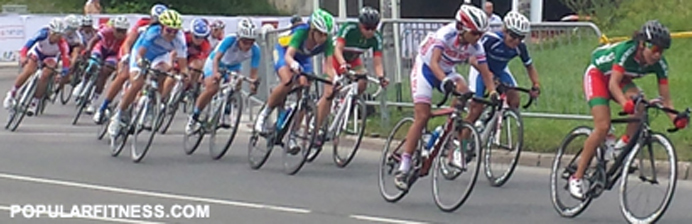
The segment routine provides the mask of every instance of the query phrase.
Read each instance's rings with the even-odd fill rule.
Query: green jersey
[[[363,53],[372,48],[373,50],[373,55],[377,56],[381,55],[383,45],[382,40],[381,33],[378,31],[376,31],[374,37],[366,39],[360,30],[359,26],[357,22],[347,22],[341,26],[338,33],[336,37],[338,42],[342,42],[346,44],[343,52],[343,56],[346,61],[352,61],[359,57]]]
[[[655,64],[648,66],[643,66],[635,59],[635,55],[637,48],[637,42],[633,40],[630,40],[602,46],[596,49],[592,53],[591,63],[605,75],[610,75],[613,70],[623,72],[624,75],[633,79],[640,78],[647,74],[655,73],[659,79],[667,79],[668,75],[668,66],[664,56]]]

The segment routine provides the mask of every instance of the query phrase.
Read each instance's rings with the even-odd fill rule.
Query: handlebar
[[[302,72],[301,72],[297,75],[299,76],[294,76],[292,80],[285,84],[285,86],[290,86],[293,82],[293,81],[301,76],[307,77],[308,81],[316,81],[324,83],[330,85],[332,85],[332,82],[324,78],[316,76],[316,75],[308,73]]]
[[[531,90],[532,89],[529,89],[521,87],[515,87],[509,86],[501,82],[500,82],[498,86],[496,88],[498,93],[504,93],[510,90],[513,90],[521,92],[528,94],[530,94]],[[534,97],[530,97],[528,102],[524,105],[521,107],[524,109],[526,109],[531,106],[534,101],[535,98]]]
[[[636,109],[636,105],[640,104],[640,103],[645,105],[645,110],[651,109],[655,109],[663,111],[667,113],[676,114],[688,117],[689,119],[691,112],[689,107],[685,109],[682,113],[674,109],[666,107],[663,106],[659,100],[652,100],[655,102],[649,102],[645,100],[643,96],[639,95],[634,98],[635,103],[635,107]],[[673,133],[679,130],[677,127],[675,128],[671,128],[667,129],[667,132],[672,133]],[[621,111],[617,113],[620,116],[625,116],[629,114],[623,111]]]
[[[252,79],[246,76],[244,76],[234,71],[222,70],[220,72],[227,75],[232,78],[237,79],[239,79],[255,85],[259,85],[259,79],[255,80],[256,79]]]
[[[458,91],[454,90],[450,91],[448,91],[444,96],[442,100],[437,104],[436,105],[438,108],[445,104],[447,101],[450,95],[452,95],[456,97],[461,101],[465,102],[469,99],[471,99],[476,102],[488,105],[497,105],[497,103],[487,100],[480,98],[478,98],[472,97],[476,94],[473,92],[459,93]]]

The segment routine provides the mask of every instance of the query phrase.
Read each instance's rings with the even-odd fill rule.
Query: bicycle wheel
[[[219,111],[220,116],[227,116],[234,119],[230,121],[229,127],[219,127],[219,121],[213,123],[210,140],[210,153],[213,159],[217,160],[223,157],[226,153],[232,144],[235,136],[237,132],[241,117],[243,107],[243,103],[242,98],[240,92],[234,92],[229,98],[225,107],[226,108],[220,108]],[[222,141],[222,144],[217,144],[216,141],[217,136],[228,136],[228,139],[226,141]],[[225,109],[228,109],[229,114],[225,114]]]
[[[432,191],[435,203],[440,210],[447,212],[451,212],[456,210],[467,200],[474,188],[480,168],[481,159],[481,143],[479,135],[476,129],[469,123],[462,121],[459,124],[455,125],[441,142],[442,149],[433,162]],[[459,168],[449,166],[448,154],[457,151],[461,151],[463,167]],[[441,192],[445,191],[443,186],[445,183],[455,181],[461,179],[460,177],[470,177],[465,181],[460,181],[460,183],[453,183],[451,192],[462,193],[457,196],[449,195]],[[467,130],[470,135],[465,139],[459,139],[459,135],[463,130]]]
[[[406,141],[406,135],[410,127],[413,123],[413,117],[406,117],[402,119],[394,126],[387,139],[381,154],[380,170],[378,174],[378,184],[381,196],[388,202],[397,202],[409,192],[399,190],[393,183],[395,172],[399,167],[404,144]],[[391,189],[388,189],[386,182],[390,184]]]
[[[355,156],[358,150],[363,137],[366,124],[366,106],[364,100],[359,97],[354,97],[351,110],[346,112],[340,123],[336,133],[332,140],[333,148],[333,160],[338,168],[345,168],[352,160]]]
[[[502,121],[487,128],[494,128],[490,134],[488,141],[484,146],[484,172],[491,185],[495,187],[500,187],[509,180],[515,169],[519,159],[523,144],[523,121],[519,112],[515,109],[505,109],[502,116]]]
[[[82,91],[77,98],[76,106],[77,108],[77,112],[72,122],[72,125],[76,125],[76,124],[80,117],[84,109],[86,108],[90,98],[92,89],[93,89],[95,80],[90,79]]]
[[[636,145],[629,154],[622,170],[623,178],[619,189],[620,195],[620,205],[623,216],[631,223],[655,223],[661,218],[667,209],[671,202],[675,191],[677,180],[677,156],[673,145],[667,137],[659,133],[653,133],[650,137]],[[665,186],[665,190],[655,190],[656,194],[661,194],[658,192],[665,192],[662,196],[659,203],[654,203],[654,209],[650,212],[645,212],[643,207],[647,204],[659,200],[657,196],[645,195],[632,195],[628,190],[642,189],[647,186]],[[654,145],[659,145],[663,151],[654,151]],[[643,199],[643,202],[627,203],[637,199]],[[634,164],[637,160],[638,165],[636,170],[631,170]],[[663,159],[663,161],[657,164],[656,159]],[[630,185],[641,184],[640,186],[632,186]],[[659,165],[666,165],[667,167]]]
[[[109,107],[108,109],[107,107],[103,113],[103,118],[107,120],[105,121],[102,120],[100,125],[97,125],[97,140],[102,140],[105,135],[107,132],[108,126],[110,123],[110,119],[109,119],[112,113],[111,114],[112,109]]]
[[[313,100],[308,99],[303,96],[303,100],[299,101],[298,107],[295,109],[296,113],[293,113],[290,119],[290,124],[287,128],[288,133],[283,136],[283,155],[282,157],[285,173],[292,176],[302,168],[306,161],[318,132],[318,129],[313,125],[314,119],[316,119],[317,108]],[[291,144],[290,143],[292,137],[300,150],[294,151],[289,148]]]
[[[162,125],[160,129],[161,134],[166,134],[167,131],[175,118],[175,116],[179,106],[179,104],[182,98],[182,82],[177,82],[173,89],[172,94],[167,103],[167,109],[163,115],[162,119],[164,120]]]
[[[27,114],[37,86],[38,78],[32,78],[22,89],[20,92],[21,93],[21,97],[19,101],[15,106],[14,111],[9,116],[8,122],[5,128],[13,132],[16,130],[23,119]]]
[[[77,82],[77,78],[73,76],[75,76],[76,75],[71,75],[70,82],[65,84],[60,91],[59,95],[61,104],[64,105],[68,103],[71,98],[73,89]]]
[[[132,119],[136,119],[133,126],[134,130],[133,137],[131,144],[131,155],[133,162],[137,163],[141,161],[149,150],[156,132],[160,114],[160,108],[159,104],[160,100],[158,93],[149,93],[154,95],[153,99],[149,96],[142,96],[137,105],[137,116]],[[140,137],[140,135],[146,132],[148,132],[148,136],[145,135]]]
[[[253,130],[248,143],[248,160],[249,164],[252,169],[258,169],[262,167],[268,159],[275,144],[277,132],[275,121],[272,119],[276,117],[277,110],[279,109],[275,109],[273,113],[267,116],[265,122],[265,130],[267,130],[267,133],[262,135],[254,130],[254,127],[259,120],[260,119],[255,119],[255,123],[253,123]],[[266,106],[266,102],[260,109],[259,111],[263,111]]]
[[[132,134],[133,124],[138,121],[134,118],[130,118],[130,122],[126,126],[121,128],[120,133],[117,134],[119,135],[109,137],[109,143],[111,151],[111,156],[116,157],[121,153],[126,144],[129,137]],[[110,125],[111,119],[108,119],[108,125]],[[108,126],[106,126],[107,130]]]
[[[583,148],[584,142],[591,133],[592,129],[588,127],[582,126],[574,129],[567,135],[557,150],[551,169],[550,184],[551,182],[551,200],[554,207],[561,216],[572,218],[582,213],[592,201],[592,197],[588,197],[584,200],[579,200],[572,197],[569,192],[569,178],[576,170],[579,156]],[[573,143],[577,138],[583,138],[583,140]],[[559,196],[559,192],[564,193]],[[568,164],[563,164],[564,161]]]

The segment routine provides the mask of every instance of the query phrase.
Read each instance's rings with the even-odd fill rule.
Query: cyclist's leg
[[[629,80],[623,80],[620,85],[627,99],[631,99],[634,97],[644,93],[641,89],[637,87],[635,83],[628,79]],[[622,147],[629,142],[629,137],[635,134],[637,130],[638,124],[639,123],[633,122],[627,124],[626,131],[625,135],[622,136],[615,146],[618,149]],[[630,117],[637,117],[642,114],[644,110],[644,106],[643,105],[636,109],[635,115],[630,115]]]
[[[324,120],[330,112],[331,105],[333,100],[328,98],[333,94],[333,86],[328,84],[323,84],[323,92],[321,97],[318,102],[317,107],[318,107],[317,116],[315,127],[322,127]],[[326,69],[333,69],[337,72],[339,68],[339,64],[332,55],[332,58],[327,60],[331,61],[331,67],[325,65]],[[315,147],[321,147],[323,142],[322,135],[318,135],[318,136],[315,142]],[[327,75],[325,75],[325,78],[331,81],[332,79]],[[336,110],[331,112],[336,113]],[[336,75],[341,75],[340,73]]]
[[[116,72],[116,77],[110,84],[106,93],[106,97],[103,102],[98,112],[102,112],[106,110],[112,101],[121,90],[125,82],[129,80],[129,56],[125,55],[118,63],[118,68]],[[96,120],[96,115],[95,118]]]
[[[414,104],[414,119],[413,123],[409,129],[404,144],[404,151],[401,157],[401,162],[395,177],[395,183],[399,189],[408,189],[407,183],[404,180],[410,170],[411,155],[414,153],[421,137],[422,131],[427,124],[430,117],[431,109],[430,105],[432,100],[433,88],[426,78],[423,66],[423,62],[417,58],[410,75],[412,96]]]
[[[162,56],[158,57],[152,61],[152,65],[156,65],[156,70],[163,71],[167,72],[173,70],[174,61],[172,53],[169,53]],[[166,76],[158,76],[158,83],[163,87],[159,89],[161,94],[161,99],[164,100],[168,97],[174,86],[176,81],[174,78]],[[157,61],[157,59],[160,60],[161,61]]]
[[[25,83],[38,68],[38,64],[37,60],[40,60],[34,55],[29,54],[28,57],[27,63],[24,65],[22,70],[16,79],[15,83],[8,92],[3,102],[3,107],[6,109],[11,109],[14,105],[14,98],[16,97],[16,93],[21,86]]]
[[[504,67],[506,68],[500,73],[495,75],[499,78],[500,82],[510,86],[510,87],[514,87],[518,86],[518,85],[515,79],[511,73],[508,67]],[[514,90],[510,90],[506,92],[508,105],[512,108],[518,108],[520,103],[520,97],[519,92],[518,92]]]
[[[53,70],[49,69],[51,68],[55,69],[57,66],[57,61],[56,57],[48,57],[43,60],[44,67],[43,65],[43,71],[38,83],[36,91],[34,97],[36,102],[44,95],[49,81],[52,81],[50,77],[53,77]]]
[[[278,75],[280,83],[273,88],[267,101],[267,106],[259,113],[255,127],[254,126],[255,130],[259,132],[263,132],[265,119],[272,112],[274,108],[280,105],[285,99],[285,97],[291,89],[292,89],[293,85],[287,85],[292,81],[294,74],[290,69],[288,65],[285,63],[283,55],[285,54],[285,50],[281,47],[277,46],[274,51],[274,57],[276,61],[274,68]]]
[[[217,93],[219,87],[219,83],[222,83],[228,80],[228,76],[224,75],[221,80],[217,80],[214,76],[213,71],[213,64],[211,60],[208,60],[205,64],[203,72],[204,82],[204,90],[199,96],[196,102],[196,104],[193,110],[193,118],[196,119],[199,114],[207,105],[211,100],[213,96]],[[237,65],[232,67],[222,68],[230,71],[239,70],[241,66]]]
[[[577,170],[570,179],[569,189],[571,194],[575,197],[579,198],[583,198],[589,187],[587,182],[583,180],[583,176],[591,161],[595,153],[596,149],[604,140],[610,127],[610,110],[609,105],[610,94],[608,88],[608,78],[593,66],[589,66],[584,76],[583,85],[586,98],[591,109],[591,113],[593,117],[594,125],[593,131],[588,137],[584,144],[579,160]]]
[[[119,107],[120,111],[126,111],[130,106],[143,86],[145,82],[145,78],[143,74],[146,71],[142,71],[137,64],[137,59],[135,55],[132,55],[129,62],[129,73],[130,79],[129,77],[130,86],[125,92],[122,97]]]
[[[483,98],[486,90],[486,87],[482,78],[479,72],[471,65],[469,73],[469,89],[475,93],[475,98]],[[484,108],[483,104],[472,101],[469,104],[469,112],[465,120],[466,121],[472,124],[476,121],[482,112]],[[469,132],[467,129],[462,130],[460,138],[464,139],[468,138]]]
[[[191,88],[200,78],[201,73],[197,72],[202,70],[206,65],[206,60],[197,56],[198,57],[189,57],[189,67],[191,68],[189,71],[189,78],[185,79],[184,88],[182,88],[186,90]]]
[[[109,55],[105,58],[104,62],[105,61],[101,71],[98,78],[96,87],[95,92],[94,99],[98,99],[98,96],[102,93],[106,83],[107,83],[108,79],[113,72],[118,61],[115,55]]]

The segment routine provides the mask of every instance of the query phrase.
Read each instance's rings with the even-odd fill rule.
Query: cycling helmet
[[[114,18],[110,20],[110,21],[112,25],[115,29],[129,29],[130,25],[130,24],[128,20],[125,16],[118,16]]]
[[[455,17],[456,21],[462,25],[464,30],[471,31],[478,31],[483,32],[487,31],[488,27],[488,19],[486,13],[482,10],[474,6],[468,5],[462,5],[457,12]]]
[[[223,21],[219,20],[216,20],[210,25],[212,29],[224,29],[225,27],[225,23]]]
[[[66,26],[66,29],[75,29],[79,28],[80,24],[80,22],[77,16],[72,14],[70,15],[69,15],[64,18],[64,22]]]
[[[657,20],[650,20],[645,23],[640,29],[639,34],[640,39],[665,49],[669,49],[671,44],[671,36],[669,30]]]
[[[85,15],[81,17],[81,26],[93,26],[93,18],[89,15]]]
[[[508,30],[518,35],[525,36],[529,34],[530,30],[530,23],[528,19],[526,17],[519,13],[515,11],[510,11],[505,15],[504,20],[504,27]]]
[[[380,16],[378,11],[371,7],[367,6],[362,9],[361,10],[359,16],[359,22],[364,25],[368,27],[377,27],[380,21]]]
[[[167,27],[169,27],[175,29],[181,29],[182,27],[182,22],[181,15],[176,11],[172,9],[168,9],[161,13],[158,17],[158,19],[161,24]]]
[[[250,19],[245,17],[240,19],[237,25],[237,36],[241,38],[254,39],[255,39],[257,35],[256,26]]]
[[[290,20],[290,23],[293,24],[297,23],[298,22],[302,22],[302,17],[301,19],[300,15],[296,15],[298,14],[294,15],[293,15]]]
[[[157,17],[161,15],[164,11],[168,9],[169,8],[162,4],[156,4],[151,8],[150,13],[151,17]]]
[[[205,37],[209,35],[211,31],[210,30],[209,26],[207,24],[204,20],[199,18],[194,18],[190,24],[190,29],[192,34],[197,37]]]
[[[316,9],[313,13],[310,18],[310,22],[311,26],[323,33],[330,34],[332,33],[333,29],[334,20],[332,15],[328,12],[321,9]]]
[[[64,33],[66,28],[66,25],[61,18],[56,18],[53,18],[48,25],[50,32],[55,33]]]

